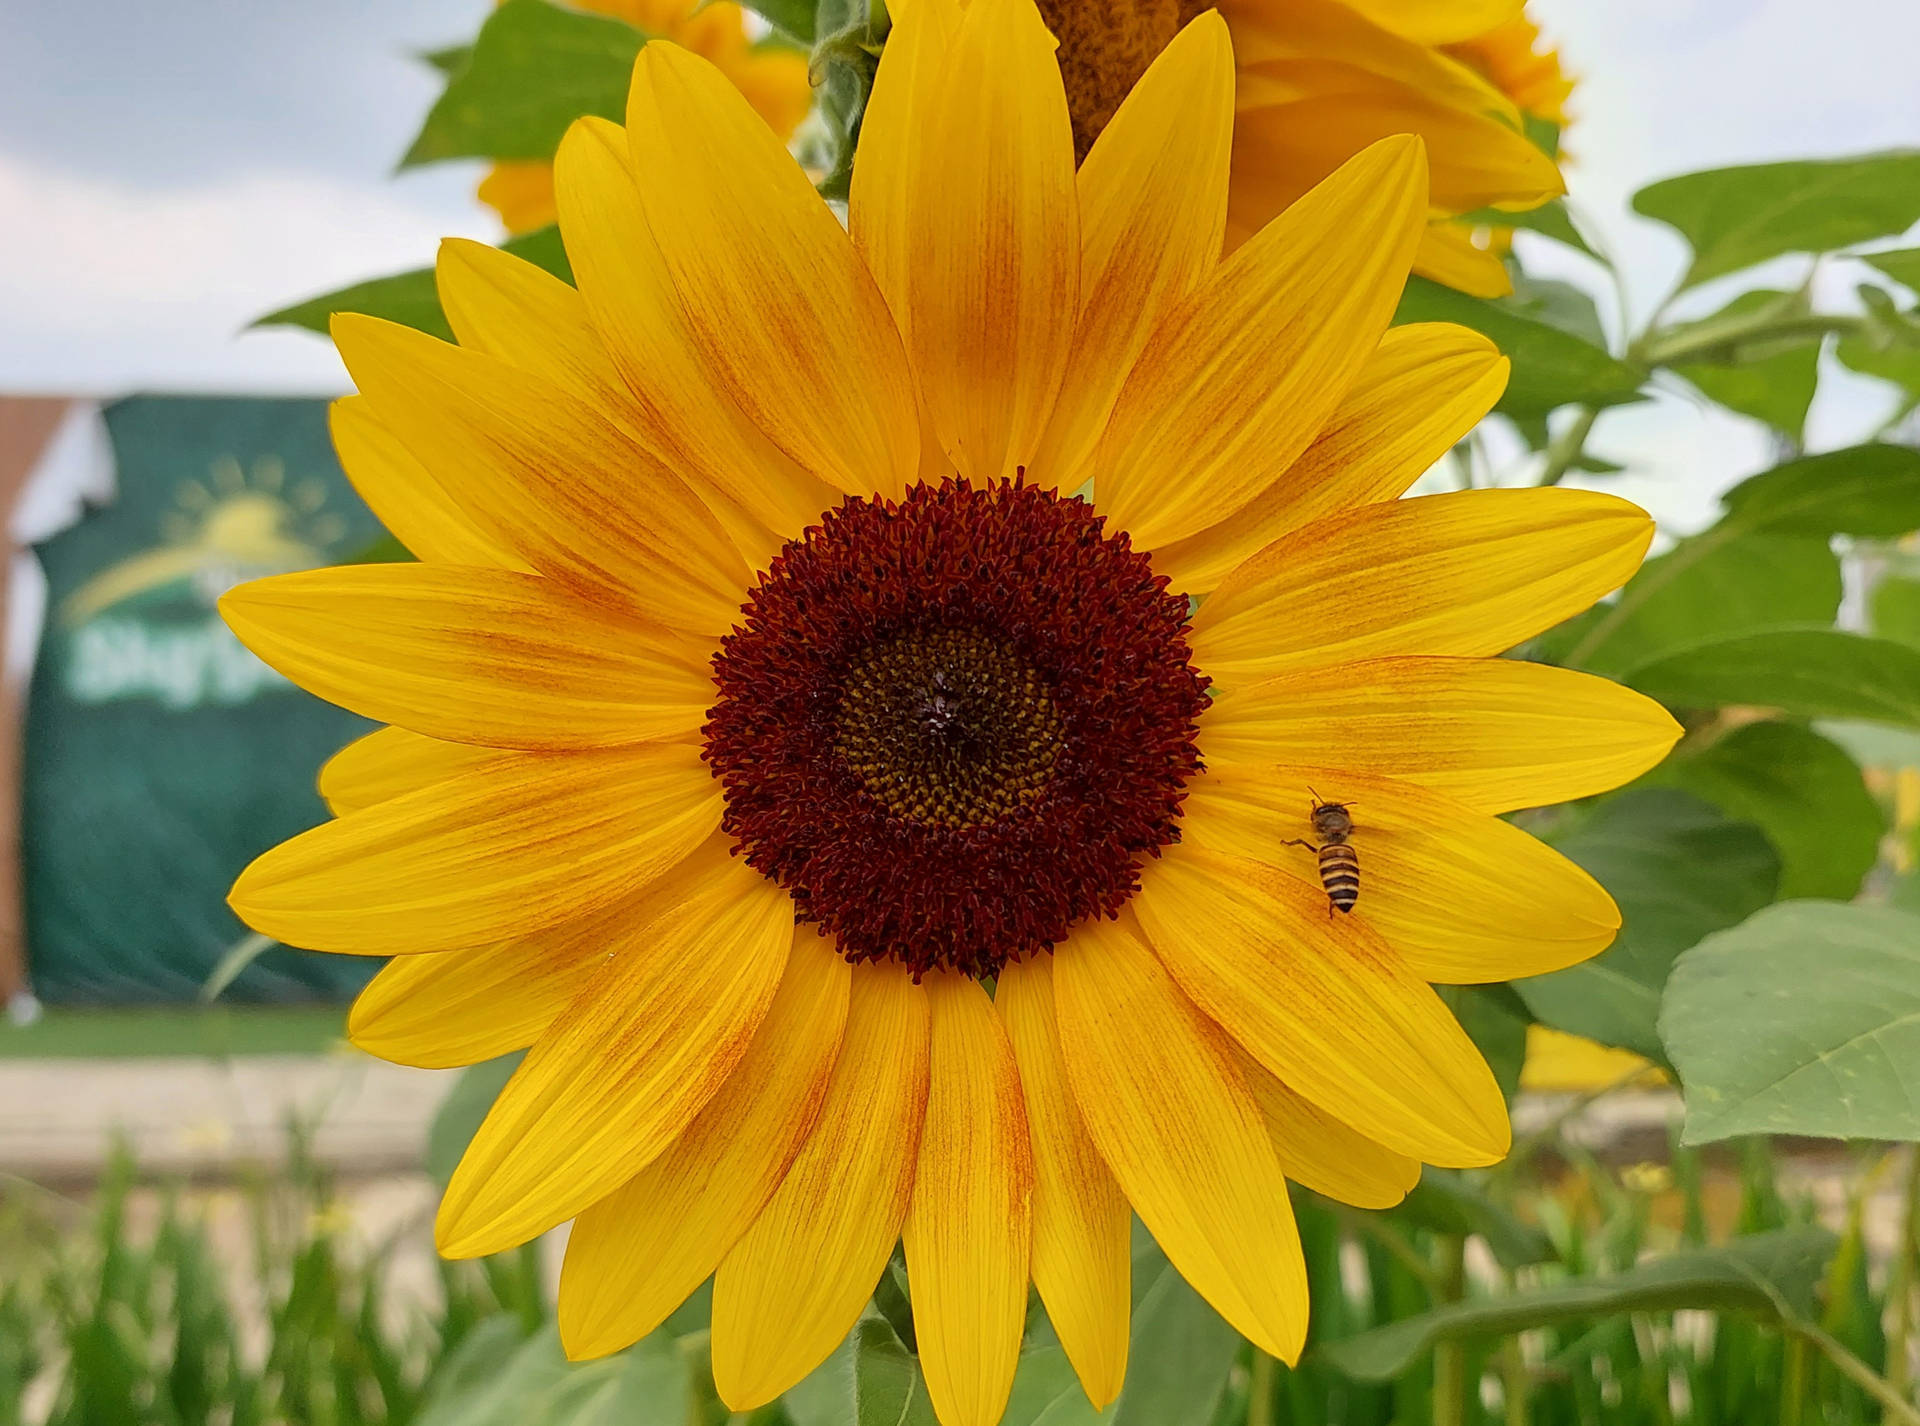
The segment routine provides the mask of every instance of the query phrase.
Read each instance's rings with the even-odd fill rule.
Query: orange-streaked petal
[[[926,995],[903,967],[883,962],[855,966],[845,1034],[816,1126],[767,1208],[722,1262],[714,1281],[711,1348],[714,1383],[722,1400],[735,1412],[754,1410],[787,1390],[827,1357],[859,1319],[888,1260],[906,1215],[928,1096],[929,1014]]]
[[[1122,390],[1091,466],[1099,505],[1140,547],[1151,548],[1192,535],[1247,505],[1262,489],[1261,472],[1282,468],[1306,449],[1381,340],[1400,295],[1426,210],[1423,150],[1418,140],[1402,136],[1375,145],[1355,157],[1262,230],[1159,325]]]
[[[711,505],[750,562],[759,569],[779,546],[837,500],[837,492],[784,455],[719,386],[718,376],[699,348],[643,209],[631,170],[625,130],[604,121],[585,117],[570,127],[555,158],[555,175],[566,247],[589,316],[656,442],[673,456],[673,465]]]
[[[1653,535],[1653,520],[1636,505],[1610,495],[1567,488],[1465,491],[1376,504],[1326,518],[1275,541],[1230,572],[1195,614],[1188,642],[1195,661],[1219,686],[1232,687],[1264,677],[1332,663],[1386,655],[1490,655],[1504,651],[1582,611],[1626,582],[1639,566]]]
[[[1517,827],[1416,784],[1334,766],[1228,766],[1213,767],[1189,783],[1181,821],[1185,837],[1197,846],[1268,863],[1311,883],[1317,877],[1315,852],[1287,844],[1292,839],[1316,840],[1309,812],[1316,797],[1353,804],[1351,841],[1359,860],[1362,891],[1352,914],[1372,926],[1422,979],[1445,983],[1483,983],[1543,974],[1591,958],[1612,943],[1621,922],[1618,910],[1604,889],[1584,870]]]
[[[1129,1344],[1131,1214],[1126,1198],[1088,1134],[1064,1074],[1057,1031],[1051,954],[1007,965],[997,978],[995,1000],[1018,1062],[1034,1157],[1032,1273],[1055,1331],[1092,1405],[1101,1410],[1118,1395],[1125,1377]],[[1059,954],[1074,955],[1071,943]]]
[[[344,361],[379,416],[479,526],[513,547],[535,568],[587,596],[622,604],[669,627],[712,633],[730,628],[747,580],[746,565],[719,523],[686,485],[585,401],[533,374],[392,322],[350,313],[336,314],[331,329]]]
[[[673,873],[682,891],[678,900],[612,946],[611,962],[537,1042],[491,1109],[452,1177],[436,1218],[435,1242],[444,1257],[467,1258],[497,1252],[529,1240],[607,1195],[662,1153],[687,1127],[739,1064],[776,993],[793,943],[794,907],[784,891],[715,844],[712,854],[691,858]]]
[[[902,1232],[920,1364],[936,1414],[947,1426],[995,1426],[1004,1412],[1018,1359],[1026,1312],[1031,1232],[1032,1160],[1019,1074],[1008,1039],[985,990],[971,977],[936,971],[922,982],[930,1010],[929,1092],[912,1194]]]
[[[690,735],[699,729],[715,694],[703,647],[571,595],[555,581],[510,572],[420,564],[346,565],[264,578],[236,587],[219,600],[222,616],[244,645],[299,686],[352,711],[443,740],[534,750],[599,748]]]
[[[1290,1363],[1297,1360],[1307,1330],[1308,1290],[1297,1229],[1265,1122],[1219,1030],[1189,1002],[1141,939],[1129,915],[1119,922],[1089,919],[1055,956],[1054,977],[1062,1061],[1086,1128],[1135,1208],[1175,1267],[1233,1326],[1263,1350]]]
[[[1510,295],[1513,290],[1512,277],[1500,253],[1475,243],[1473,226],[1459,221],[1441,220],[1430,222],[1414,258],[1413,270],[1416,274],[1474,296],[1489,299]]]
[[[950,45],[912,167],[907,212],[908,348],[938,440],[963,477],[985,482],[1032,463],[1071,352],[1079,286],[1080,242],[1072,134],[1053,41],[1031,0],[972,0]]]
[[[1196,1004],[1260,1063],[1298,1093],[1385,1146],[1427,1162],[1455,1167],[1489,1165],[1504,1156],[1512,1142],[1504,1098],[1485,1061],[1438,997],[1365,923],[1333,914],[1322,889],[1259,863],[1185,846],[1146,869],[1135,903],[1141,923],[1166,967]]]
[[[1094,143],[1078,174],[1081,238],[1080,310],[1071,357],[1055,409],[1030,477],[1072,491],[1080,483],[1075,474],[1098,437],[1131,367],[1166,312],[1189,296],[1220,259],[1225,227],[1233,106],[1233,52],[1225,23],[1210,11],[1188,24],[1153,62]]]
[[[520,754],[380,803],[300,834],[259,856],[236,880],[228,902],[247,925],[288,945],[346,953],[382,955],[466,948],[531,933],[596,909],[652,881],[687,855],[717,828],[722,810],[721,789],[700,759],[699,747],[687,743],[558,756]]]
[[[1155,568],[1169,575],[1174,588],[1205,594],[1240,561],[1292,530],[1345,509],[1400,497],[1490,411],[1506,388],[1511,366],[1487,338],[1469,329],[1446,323],[1422,323],[1390,328],[1312,444],[1290,466],[1278,469],[1249,504],[1231,517],[1154,551]]]
[[[743,1060],[684,1133],[631,1181],[582,1212],[572,1228],[559,1287],[558,1320],[565,1352],[576,1361],[620,1350],[653,1330],[710,1274],[771,1199],[815,1123],[839,1049],[848,1011],[851,967],[831,943],[808,926],[800,926],[777,994]]]
[[[636,64],[627,109],[628,140],[642,204],[699,346],[726,392],[794,460],[840,490],[861,493],[908,481],[918,464],[920,444],[911,375],[886,303],[839,223],[780,141],[713,64],[670,44],[645,46]]]
[[[1361,1208],[1384,1209],[1400,1204],[1420,1178],[1421,1161],[1379,1145],[1292,1091],[1245,1052],[1237,1051],[1236,1063],[1267,1121],[1277,1159],[1287,1178],[1329,1198]]]
[[[329,409],[329,426],[338,457],[351,484],[388,531],[418,559],[438,563],[523,570],[529,567],[507,545],[480,529],[376,415],[367,397],[357,395],[334,400]]]
[[[334,816],[342,816],[513,756],[495,749],[439,741],[399,728],[382,728],[347,745],[322,765],[317,778],[317,788]]]
[[[1218,697],[1202,716],[1201,744],[1209,764],[1333,763],[1434,787],[1485,813],[1574,800],[1622,785],[1661,761],[1683,730],[1661,706],[1643,695],[1587,674],[1512,659],[1378,658],[1276,676]]]

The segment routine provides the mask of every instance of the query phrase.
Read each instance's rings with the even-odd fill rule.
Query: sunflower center
[[[896,959],[920,973],[938,966],[986,976],[1013,959],[1056,945],[1081,918],[1115,912],[1136,886],[1139,861],[1177,838],[1182,787],[1199,765],[1193,738],[1207,683],[1190,665],[1185,638],[1187,603],[1120,534],[1109,535],[1086,502],[1015,482],[978,486],[918,486],[900,501],[849,499],[772,560],[713,662],[719,695],[705,729],[707,760],[726,791],[725,826],[750,864],[783,885],[851,960]]]
[[[1072,125],[1077,160],[1084,160],[1091,146],[1154,59],[1192,18],[1209,8],[1209,0],[1037,0],[1043,19],[1059,43],[1059,62]]]

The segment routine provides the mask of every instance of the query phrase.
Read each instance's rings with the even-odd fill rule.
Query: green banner
[[[234,876],[255,855],[327,816],[313,786],[319,763],[372,725],[301,692],[245,650],[219,620],[214,603],[228,587],[253,577],[349,560],[382,533],[341,474],[328,437],[323,400],[141,397],[113,403],[104,412],[117,467],[117,497],[37,548],[49,585],[46,621],[26,716],[22,830],[29,969],[34,992],[51,1003],[143,1003],[192,1000],[225,955],[249,934],[223,902]],[[226,993],[226,999],[278,1001],[340,997],[365,981],[373,963],[275,947],[254,961]]]

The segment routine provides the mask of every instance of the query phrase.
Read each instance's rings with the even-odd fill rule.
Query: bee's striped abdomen
[[[1359,898],[1360,876],[1357,852],[1353,847],[1344,843],[1322,845],[1318,854],[1318,868],[1325,891],[1332,905],[1344,913],[1351,911]]]

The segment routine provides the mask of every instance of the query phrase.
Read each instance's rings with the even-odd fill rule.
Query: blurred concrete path
[[[289,1149],[289,1126],[300,1126],[315,1157],[345,1177],[416,1171],[421,1163],[427,1126],[456,1072],[409,1069],[346,1051],[326,1054],[102,1059],[0,1059],[0,1174],[14,1174],[51,1187],[93,1182],[119,1139],[129,1146],[143,1174],[222,1176],[250,1164],[283,1162]]]

